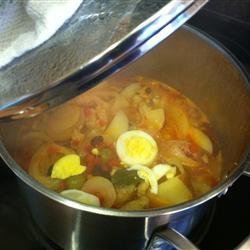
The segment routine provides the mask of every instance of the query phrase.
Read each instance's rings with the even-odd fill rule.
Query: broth
[[[179,92],[165,84],[155,80],[138,77],[139,78],[115,82],[105,82],[65,104],[38,117],[12,124],[5,130],[11,131],[15,130],[15,135],[9,131],[11,151],[18,163],[34,178],[48,188],[60,193],[67,198],[90,205],[127,210],[136,210],[170,206],[195,198],[207,192],[219,183],[221,175],[222,155],[212,128],[205,114],[191,101]]]

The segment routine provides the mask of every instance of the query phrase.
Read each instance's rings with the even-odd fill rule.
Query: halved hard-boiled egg
[[[144,165],[149,165],[152,163],[156,156],[158,151],[158,148],[156,143],[152,136],[145,132],[140,130],[130,130],[132,131],[127,131],[123,133],[118,137],[116,145],[116,150],[119,157],[122,162],[130,166],[133,165],[139,164]]]
[[[82,166],[80,163],[80,159],[79,155],[75,154],[68,154],[58,159],[54,164],[51,175],[51,178],[65,179],[72,176],[81,174],[82,173],[86,170],[86,166]]]

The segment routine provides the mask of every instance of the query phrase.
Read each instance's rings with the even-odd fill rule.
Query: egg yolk
[[[129,155],[134,158],[145,158],[148,156],[150,156],[153,148],[151,144],[148,141],[141,137],[134,137],[132,138],[128,138],[130,139],[126,140],[125,145],[128,156]]]
[[[86,169],[86,167],[81,165],[80,164],[80,158],[78,155],[74,154],[71,154],[64,156],[56,161],[53,167],[52,171],[51,178],[65,179],[69,177],[83,173]]]
[[[156,142],[154,140],[150,135],[143,131],[139,130],[130,130],[120,135],[117,141],[116,146],[117,153],[122,162],[130,166],[137,164],[146,165],[148,165],[152,163],[158,151]]]

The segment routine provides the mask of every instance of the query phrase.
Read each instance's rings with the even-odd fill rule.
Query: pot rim
[[[249,157],[250,152],[250,148],[247,149],[238,165],[236,169],[219,184],[210,191],[199,197],[170,207],[144,210],[130,211],[126,211],[115,209],[89,206],[70,200],[53,191],[46,188],[34,179],[24,170],[18,165],[8,152],[3,143],[0,139],[0,155],[8,166],[23,182],[43,195],[68,207],[87,212],[103,215],[121,217],[152,217],[156,216],[176,213],[197,206],[218,195],[221,193],[225,193],[230,186],[237,180],[247,167],[247,157]],[[216,49],[226,57],[238,70],[247,87],[250,88],[249,83],[249,76],[241,64],[234,55],[219,42],[215,39],[204,32],[196,28],[184,25],[183,29],[197,35],[201,39]]]

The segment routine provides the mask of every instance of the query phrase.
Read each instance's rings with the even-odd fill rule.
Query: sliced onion
[[[127,169],[130,170],[137,170],[137,173],[139,177],[150,184],[150,192],[156,194],[158,193],[158,183],[155,175],[151,169],[145,166],[139,165],[134,165],[131,167]]]

